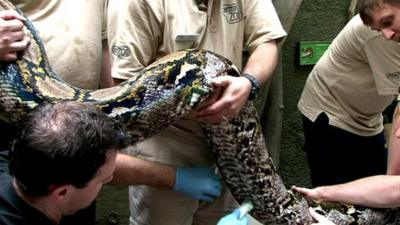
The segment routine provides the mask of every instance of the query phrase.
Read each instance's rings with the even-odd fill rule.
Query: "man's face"
[[[381,32],[386,39],[391,40],[396,42],[400,42],[400,6],[398,5],[391,5],[382,3],[381,6],[375,8],[372,12],[373,23],[370,25],[371,29],[376,30]]]
[[[108,153],[106,163],[101,167],[99,169],[97,173],[93,179],[87,183],[87,185],[83,188],[72,188],[74,189],[68,202],[68,209],[65,210],[64,215],[71,215],[75,213],[79,210],[87,207],[93,202],[100,190],[103,184],[107,183],[112,180],[115,168],[115,164],[117,153],[114,151]]]

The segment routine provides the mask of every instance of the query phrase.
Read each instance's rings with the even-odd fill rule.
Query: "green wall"
[[[301,115],[297,108],[297,103],[301,94],[305,81],[313,66],[298,66],[298,43],[301,41],[332,41],[346,23],[348,19],[348,10],[351,0],[303,0],[294,22],[282,50],[283,60],[283,100],[284,104],[282,138],[280,160],[280,172],[287,186],[294,184],[306,186],[310,186],[309,173],[305,154],[303,150],[303,139]]]

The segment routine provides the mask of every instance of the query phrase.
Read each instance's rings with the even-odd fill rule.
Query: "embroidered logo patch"
[[[223,7],[223,14],[227,20],[227,22],[232,24],[233,23],[237,23],[241,21],[242,19],[242,13],[240,8],[238,4],[236,3],[232,3],[234,4],[224,4]]]
[[[386,76],[388,79],[395,83],[400,84],[400,72],[393,72],[391,73],[387,73]]]
[[[112,54],[118,57],[118,58],[122,58],[127,57],[131,55],[131,53],[130,49],[126,46],[115,46],[115,44],[112,48]]]

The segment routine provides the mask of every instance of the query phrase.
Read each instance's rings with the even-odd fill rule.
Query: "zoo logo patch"
[[[223,14],[227,21],[227,22],[231,24],[240,22],[242,19],[242,12],[238,4],[236,3],[232,3],[234,4],[224,4],[223,7]]]
[[[391,73],[387,73],[386,76],[388,80],[389,78],[389,80],[398,84],[400,81],[400,72],[393,72]]]
[[[122,58],[127,57],[131,55],[131,52],[129,48],[127,47],[129,46],[116,46],[114,45],[111,50],[112,50],[112,54],[118,57],[118,58]]]

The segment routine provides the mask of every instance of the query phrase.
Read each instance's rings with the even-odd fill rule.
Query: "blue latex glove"
[[[240,213],[240,209],[236,209],[231,213],[223,217],[218,221],[217,225],[248,225],[248,215],[243,216],[243,218],[241,219],[239,219]]]
[[[214,170],[208,167],[179,167],[177,168],[175,185],[173,190],[181,192],[186,194],[196,199],[210,202],[217,197],[221,196],[221,191],[222,187],[221,178],[214,173]]]

